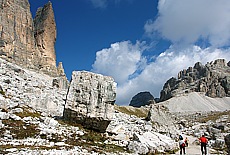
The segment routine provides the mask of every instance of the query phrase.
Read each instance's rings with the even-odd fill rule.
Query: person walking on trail
[[[179,139],[180,140],[179,143],[180,151],[180,155],[181,155],[183,154],[181,153],[186,154],[185,149],[185,145],[186,147],[185,141],[184,141],[182,136],[180,134]]]
[[[189,141],[187,137],[186,136],[185,141],[186,147],[188,147],[188,141]]]
[[[206,139],[205,135],[201,135],[203,136],[199,138],[199,140],[201,145],[201,149],[202,155],[207,155],[207,147],[206,146],[208,142],[207,137]]]

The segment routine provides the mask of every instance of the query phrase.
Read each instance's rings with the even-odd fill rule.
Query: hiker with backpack
[[[185,147],[186,147],[185,141],[184,141],[182,136],[180,134],[179,139],[179,143],[180,151],[180,155],[182,155],[182,151],[184,155],[185,153],[186,155],[185,151]]]

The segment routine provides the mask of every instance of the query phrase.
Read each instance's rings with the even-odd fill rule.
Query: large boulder
[[[152,103],[155,103],[154,98],[150,92],[141,92],[137,94],[132,98],[132,100],[130,102],[129,106],[138,107],[145,106],[143,105],[148,105]]]
[[[161,152],[162,153],[169,151],[176,150],[178,146],[176,145],[178,145],[174,140],[167,136],[163,135],[159,133],[153,132],[145,132],[140,135],[138,133],[134,133],[133,139],[134,137],[134,141],[131,141],[128,146],[129,149],[137,154],[153,154]]]
[[[178,135],[177,127],[176,126],[174,122],[175,121],[175,117],[170,113],[168,108],[166,106],[159,104],[152,104],[151,103],[150,108],[148,115],[146,119],[152,122],[153,122],[153,128],[155,128],[155,131],[160,133],[164,133],[169,136],[173,137],[174,135]]]
[[[96,130],[104,133],[106,129],[113,117],[114,104],[116,95],[116,84],[113,79],[113,78],[106,76],[89,72],[83,71],[74,71],[72,74],[72,78],[67,96],[65,107],[63,115],[64,119],[78,123],[82,124],[84,127]]]

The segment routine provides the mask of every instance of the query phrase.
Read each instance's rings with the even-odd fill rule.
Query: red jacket
[[[203,137],[199,138],[200,142],[203,143],[207,143],[208,142],[207,138]]]

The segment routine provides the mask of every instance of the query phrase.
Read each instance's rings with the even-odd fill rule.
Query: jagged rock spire
[[[56,55],[54,47],[56,40],[56,26],[52,4],[53,3],[49,2],[42,8],[38,8],[34,21],[34,31],[35,41],[38,48],[41,54],[41,57],[44,59],[41,59],[41,63],[43,66],[43,70],[54,70],[56,66]]]
[[[186,71],[186,69],[183,70],[178,73],[178,79],[174,78],[169,79],[165,84],[162,91],[161,90],[161,95],[160,100],[163,101],[175,96],[181,95],[192,92],[202,92],[206,94],[207,96],[212,97],[229,97],[230,95],[230,76],[229,72],[230,68],[229,61],[228,63],[223,59],[218,59],[213,62],[209,62],[205,65],[203,65],[199,62],[198,62],[193,66],[195,67],[189,67]]]

